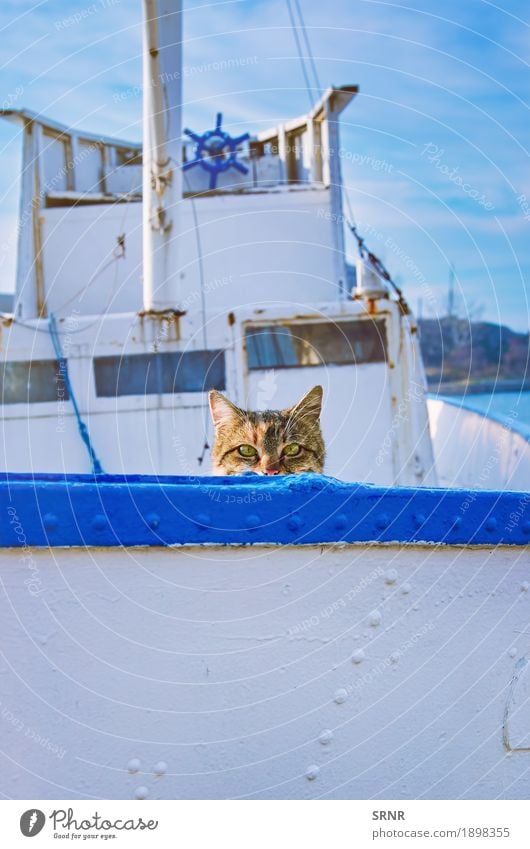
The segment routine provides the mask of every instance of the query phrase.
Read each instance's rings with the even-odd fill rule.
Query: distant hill
[[[524,386],[530,389],[530,334],[517,333],[505,326],[481,321],[472,322],[454,317],[446,317],[442,319],[419,319],[420,343],[430,389],[455,390],[469,384],[488,392],[494,387],[498,389],[518,389]]]

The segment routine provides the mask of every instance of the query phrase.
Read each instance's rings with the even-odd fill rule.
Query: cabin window
[[[338,365],[386,362],[386,333],[384,319],[372,320],[364,320],[353,321],[298,323],[255,326],[247,328],[246,337],[248,364],[248,369],[291,368],[305,366]]]
[[[118,166],[142,165],[142,151],[135,149],[128,149],[116,148],[116,158]]]
[[[205,392],[211,389],[225,389],[225,359],[223,350],[198,350],[200,351],[176,352],[98,357],[94,359],[96,393],[98,397],[112,397],[128,395],[168,394],[186,392]]]
[[[0,370],[0,399],[2,404],[33,403],[64,401],[69,399],[67,390],[59,364],[56,360],[36,360],[32,361],[13,361],[4,363]]]

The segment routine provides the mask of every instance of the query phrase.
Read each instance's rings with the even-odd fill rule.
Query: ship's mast
[[[144,0],[143,103],[143,302],[145,312],[161,312],[178,309],[179,291],[179,216],[182,193],[181,159],[182,155],[181,127],[182,95],[182,0]]]

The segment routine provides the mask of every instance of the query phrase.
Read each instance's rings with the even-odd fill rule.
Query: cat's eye
[[[285,446],[283,450],[283,454],[288,457],[292,457],[297,456],[300,452],[301,448],[299,444],[295,443],[290,443]]]
[[[243,444],[238,447],[238,451],[241,456],[248,459],[253,458],[257,456],[257,451],[255,447],[249,444]]]

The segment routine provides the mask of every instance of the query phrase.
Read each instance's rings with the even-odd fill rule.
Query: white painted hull
[[[241,154],[239,176],[225,175],[215,188],[202,166],[185,172],[187,198],[165,169],[181,162],[179,73],[163,94],[145,85],[145,147],[78,133],[22,111],[5,113],[23,127],[24,146],[15,313],[0,324],[3,359],[2,486],[0,641],[1,723],[0,790],[6,797],[29,798],[529,798],[526,659],[529,594],[527,496],[428,491],[437,481],[427,415],[423,367],[413,318],[395,290],[372,269],[352,280],[345,253],[338,120],[357,88],[328,89],[307,115],[253,136]],[[275,409],[290,405],[315,383],[324,385],[323,429],[328,447],[328,475],[412,489],[383,490],[311,476],[269,481],[203,479],[213,431],[207,415],[207,388],[218,388],[240,405]],[[481,485],[480,471],[503,432],[431,405],[434,442],[444,482]],[[485,487],[527,486],[528,448],[508,437]],[[151,81],[178,59],[174,29],[161,27],[160,50],[145,52]],[[94,477],[96,453],[106,473],[151,474],[149,479]],[[321,356],[303,325],[325,325]],[[293,357],[282,354],[277,328],[290,329]],[[264,329],[262,356],[252,359],[251,347]],[[222,357],[222,372],[209,384],[214,355]],[[166,140],[161,103],[173,113]],[[338,327],[350,348],[329,343]],[[144,255],[139,250],[142,211]]]

